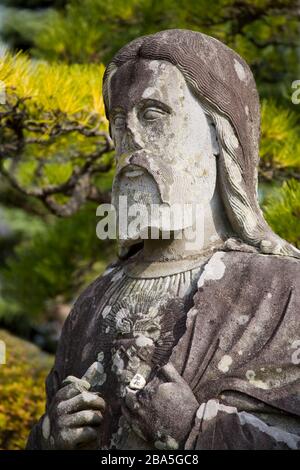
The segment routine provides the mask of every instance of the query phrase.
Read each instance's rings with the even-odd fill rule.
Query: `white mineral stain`
[[[249,108],[246,104],[245,109],[245,110],[247,117],[249,114]]]
[[[268,378],[267,383],[269,389],[276,388],[281,386],[281,384],[280,380],[274,379],[269,379]]]
[[[293,365],[299,365],[300,363],[300,340],[296,340],[291,344],[291,348],[296,350],[292,353],[291,361],[292,360]]]
[[[232,414],[237,413],[237,408],[231,406],[227,406],[222,404],[219,404],[219,411],[222,411],[228,414]]]
[[[268,298],[272,298],[272,294],[269,292],[267,295]]]
[[[196,415],[198,419],[202,419],[206,421],[208,421],[216,417],[218,413],[218,401],[213,399],[211,400],[210,400],[206,403],[201,404],[201,405],[197,411]]]
[[[299,349],[294,352],[293,351],[292,357],[291,359],[293,364],[295,365],[299,365],[300,363],[300,349]]]
[[[218,364],[218,368],[221,372],[225,373],[228,372],[231,365],[233,361],[232,360],[231,356],[227,355],[224,355],[221,359],[219,363]]]
[[[237,74],[240,80],[243,81],[246,79],[246,73],[244,67],[242,65],[238,60],[234,59],[234,67]]]
[[[257,388],[267,390],[269,389],[269,384],[255,378],[256,376],[255,372],[252,370],[248,370],[246,373],[246,377],[250,384]]]
[[[296,348],[300,347],[300,340],[294,340],[291,345],[292,350],[293,349],[297,349]]]
[[[211,258],[206,265],[203,272],[200,277],[197,284],[198,288],[203,286],[206,280],[218,280],[222,278],[224,274],[225,270],[225,265],[222,260],[224,253],[222,252],[216,252]]]
[[[224,413],[230,414],[237,413],[237,409],[234,407],[224,405],[219,403],[219,401],[215,399],[211,399],[206,403],[202,403],[198,409],[196,413],[196,417],[200,420],[208,421],[215,418],[217,415],[219,411],[226,412]]]

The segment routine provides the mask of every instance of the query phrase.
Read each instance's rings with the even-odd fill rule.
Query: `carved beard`
[[[118,218],[118,230],[119,240],[122,245],[128,247],[146,238],[172,238],[174,234],[192,225],[192,221],[181,211],[181,204],[175,213],[176,207],[162,201],[161,191],[157,182],[147,169],[143,167],[135,165],[127,165],[117,172],[114,181],[113,187],[112,202],[116,210]]]

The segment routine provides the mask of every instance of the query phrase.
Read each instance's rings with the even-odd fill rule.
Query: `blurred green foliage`
[[[3,206],[2,221],[11,230],[11,237],[2,237],[4,252],[0,269],[0,321],[6,325],[16,323],[19,329],[21,320],[31,322],[45,319],[45,313],[58,297],[60,302],[71,302],[83,286],[93,278],[99,275],[112,255],[112,245],[108,243],[102,244],[96,237],[96,210],[98,199],[110,191],[113,168],[113,161],[111,153],[106,146],[107,126],[101,92],[101,83],[104,67],[100,64],[77,65],[51,64],[44,62],[33,62],[26,56],[19,53],[16,57],[6,52],[0,63],[0,79],[6,84],[6,100],[0,107],[0,169],[2,173],[0,193]],[[70,217],[59,219],[50,214],[48,209],[57,215]]]
[[[266,218],[270,225],[275,227],[278,234],[282,237],[288,240],[296,246],[300,248],[300,186],[299,182],[293,179],[284,182],[279,190],[270,194],[267,198],[265,206],[265,212]]]
[[[109,242],[100,242],[95,236],[96,218],[94,205],[88,204],[71,218],[49,220],[43,223],[36,217],[26,221],[31,231],[31,237],[25,236],[14,250],[14,255],[7,258],[5,267],[0,270],[3,278],[2,293],[2,304],[0,300],[0,317],[12,320],[14,315],[18,318],[22,315],[29,318],[37,317],[46,310],[50,301],[60,297],[60,302],[71,303],[77,295],[79,290],[104,270],[107,260],[111,257],[112,247]],[[14,217],[18,211],[13,210]],[[16,229],[15,223],[11,226]]]
[[[46,376],[53,364],[53,357],[41,352],[37,347],[28,342],[19,339],[10,334],[5,331],[0,329],[0,340],[5,342],[6,348],[6,364],[0,364],[0,450],[17,450],[24,449],[30,430],[44,412],[45,403],[44,384]]]
[[[7,319],[22,315],[26,318],[36,318],[46,310],[48,303],[63,295],[68,302],[84,284],[99,271],[112,255],[112,247],[106,251],[95,235],[95,209],[97,203],[108,199],[113,170],[112,155],[101,132],[108,133],[101,94],[101,80],[105,64],[119,48],[135,37],[169,28],[186,28],[201,31],[222,40],[245,58],[254,72],[262,101],[262,128],[260,177],[263,209],[270,224],[279,234],[300,248],[299,230],[300,146],[299,139],[300,105],[296,106],[291,103],[292,81],[300,79],[299,10],[297,0],[186,0],[110,0],[61,0],[7,0],[3,2],[7,7],[2,34],[14,52],[26,48],[28,56],[7,54],[0,62],[0,79],[6,83],[7,102],[0,112],[7,112],[0,123],[0,153],[4,177],[0,177],[0,196],[6,209],[5,216],[14,235],[12,244],[6,243],[0,273],[0,288],[2,292],[0,314]],[[74,176],[84,170],[86,162],[91,160],[88,179],[80,193],[85,195],[78,201]],[[49,196],[44,191],[54,186],[61,186]],[[48,212],[69,216],[59,220]],[[19,220],[19,224],[13,224],[12,219]],[[77,182],[84,180],[81,174]]]
[[[20,185],[29,193],[31,187],[40,187],[63,184],[76,177],[74,171],[79,172],[84,170],[89,160],[95,165],[101,160],[107,171],[111,168],[112,160],[110,153],[102,151],[103,144],[105,149],[105,135],[107,128],[101,91],[101,83],[104,70],[103,65],[90,64],[84,65],[49,64],[45,62],[32,62],[27,56],[18,54],[17,57],[7,53],[2,58],[0,64],[0,79],[5,85],[6,101],[0,105],[0,157],[2,170],[9,172],[13,169],[15,185]],[[94,176],[98,173],[93,166],[90,176]],[[37,192],[32,191],[35,197]]]
[[[11,11],[4,31],[6,35],[16,29],[13,25],[19,22],[18,33],[28,40],[28,27],[30,23],[33,56],[49,60],[62,60],[69,63],[106,62],[125,43],[138,36],[170,28],[186,28],[200,31],[211,35],[223,41],[238,52],[248,61],[265,93],[281,90],[284,85],[294,79],[299,55],[299,13],[297,0],[220,0],[213,2],[208,0],[129,0],[125,3],[121,0],[112,0],[108,2],[104,0],[68,0],[63,8],[50,8],[42,12],[42,19],[40,9],[33,10],[30,20],[24,17],[24,12],[19,10]],[[12,33],[11,42],[15,45]]]
[[[108,201],[113,172],[113,160],[101,93],[101,83],[104,66],[117,50],[129,41],[139,36],[170,28],[185,28],[203,32],[220,39],[244,57],[253,70],[262,101],[260,184],[261,201],[266,218],[278,234],[300,248],[300,145],[299,141],[300,107],[291,103],[292,81],[300,79],[299,0],[141,0],[3,0],[1,37],[10,47],[10,53],[0,56],[0,78],[6,85],[6,102],[0,106],[0,323],[17,330],[22,325],[44,321],[51,306],[58,302],[71,303],[82,288],[100,273],[114,254],[114,244],[96,239],[96,205]],[[0,330],[0,339],[6,342],[8,364],[0,366],[0,446],[4,449],[23,449],[30,429],[44,410],[44,379],[52,363],[52,358],[39,352],[35,347]],[[27,55],[19,54],[20,50],[26,51]]]

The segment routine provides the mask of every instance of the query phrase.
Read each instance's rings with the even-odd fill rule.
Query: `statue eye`
[[[113,121],[115,129],[120,129],[124,128],[126,122],[125,117],[121,115],[116,115],[118,116],[115,116]]]
[[[144,119],[148,121],[153,121],[162,117],[165,113],[164,111],[157,108],[147,108],[144,112],[142,116],[143,118]]]

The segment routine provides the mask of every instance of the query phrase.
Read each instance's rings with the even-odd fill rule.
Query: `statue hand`
[[[105,401],[96,393],[88,392],[89,386],[88,381],[69,376],[66,380],[67,384],[57,392],[43,421],[42,426],[42,433],[45,443],[45,447],[55,449],[74,449],[95,444],[98,435],[97,430],[103,419],[102,413],[105,409]]]
[[[143,438],[148,441],[154,442],[155,446],[162,449],[178,448],[182,445],[191,429],[196,411],[199,405],[190,387],[180,375],[171,363],[169,363],[160,369],[159,374],[164,376],[167,382],[163,383],[156,377],[150,382],[140,391],[134,391],[128,387],[125,399],[125,403],[122,408],[123,414],[136,432]]]

